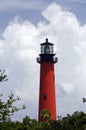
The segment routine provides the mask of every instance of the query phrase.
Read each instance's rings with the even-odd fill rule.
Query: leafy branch
[[[13,105],[13,103],[21,99],[17,96],[16,98],[15,98],[13,93],[11,92],[12,93],[8,96],[8,100],[5,102],[3,102],[1,98],[1,97],[4,95],[0,94],[0,122],[5,122],[9,120],[11,115],[12,115],[16,112],[22,109],[25,109],[26,108],[24,104],[23,106],[19,108]],[[5,73],[5,70],[0,70],[0,82],[7,81],[8,80],[7,75],[3,74]]]
[[[0,82],[7,81],[8,80],[7,75],[3,74],[5,73],[5,70],[1,70],[0,68]]]
[[[83,99],[83,103],[85,103],[86,102],[86,98],[81,98]]]
[[[14,95],[11,91],[11,94],[10,94],[8,99],[5,104],[5,102],[2,102],[1,98],[0,101],[0,121],[6,121],[11,118],[9,117],[15,113],[13,112],[16,112],[22,109],[25,109],[26,108],[24,104],[23,106],[19,108],[13,105],[13,103],[21,99],[17,96],[17,98],[14,98]],[[2,95],[1,94],[1,96],[2,96]]]

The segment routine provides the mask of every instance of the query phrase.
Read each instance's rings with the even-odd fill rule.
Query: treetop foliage
[[[25,116],[22,120],[22,122],[17,121],[15,122],[9,121],[5,122],[1,122],[0,125],[0,130],[86,130],[86,113],[82,112],[83,111],[79,112],[77,111],[75,112],[71,115],[68,114],[66,117],[61,118],[58,120],[51,120],[51,119],[45,122],[38,122],[37,120],[33,119],[32,120],[29,116]]]

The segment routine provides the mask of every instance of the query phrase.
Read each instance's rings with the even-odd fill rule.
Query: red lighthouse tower
[[[55,82],[54,69],[54,65],[57,61],[57,57],[54,57],[55,55],[53,51],[53,45],[54,45],[53,43],[49,43],[47,38],[46,41],[47,42],[42,43],[41,46],[41,54],[38,55],[41,56],[37,58],[37,62],[40,63],[40,85],[39,100],[39,119],[37,120],[42,121],[41,117],[40,115],[42,111],[46,109],[50,112],[51,116],[51,119],[56,120],[56,105],[55,90]]]

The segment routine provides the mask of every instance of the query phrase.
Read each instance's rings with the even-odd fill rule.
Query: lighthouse
[[[55,88],[55,78],[54,69],[54,65],[58,60],[57,56],[56,58],[55,55],[53,48],[54,44],[47,41],[49,40],[47,38],[45,42],[40,44],[41,46],[41,53],[40,53],[38,58],[37,56],[37,61],[40,65],[40,79],[39,94],[39,110],[38,114],[39,112],[38,119],[40,121],[42,121],[41,114],[42,111],[44,110],[48,110],[50,112],[51,118],[51,119],[56,120],[56,103]]]

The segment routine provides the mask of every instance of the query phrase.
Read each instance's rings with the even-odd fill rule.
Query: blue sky
[[[27,109],[13,116],[14,121],[16,119],[22,120],[25,115],[29,115],[32,118],[36,118],[37,120],[38,114],[38,108],[39,86],[39,78],[40,66],[36,62],[36,58],[40,52],[40,43],[45,41],[46,37],[48,37],[50,42],[55,43],[55,51],[57,54],[59,61],[55,66],[56,91],[57,109],[57,115],[61,115],[63,116],[69,113],[70,114],[77,110],[82,111],[80,110],[86,111],[86,104],[82,104],[82,97],[86,97],[86,69],[85,71],[86,63],[86,18],[85,14],[86,10],[86,4],[85,0],[27,0],[4,0],[0,2],[0,61],[1,59],[0,65],[1,69],[6,69],[6,73],[10,79],[5,83],[1,83],[1,92],[5,95],[4,100],[6,99],[11,90],[17,95],[21,98],[21,102],[16,105],[20,106],[26,103]]]

